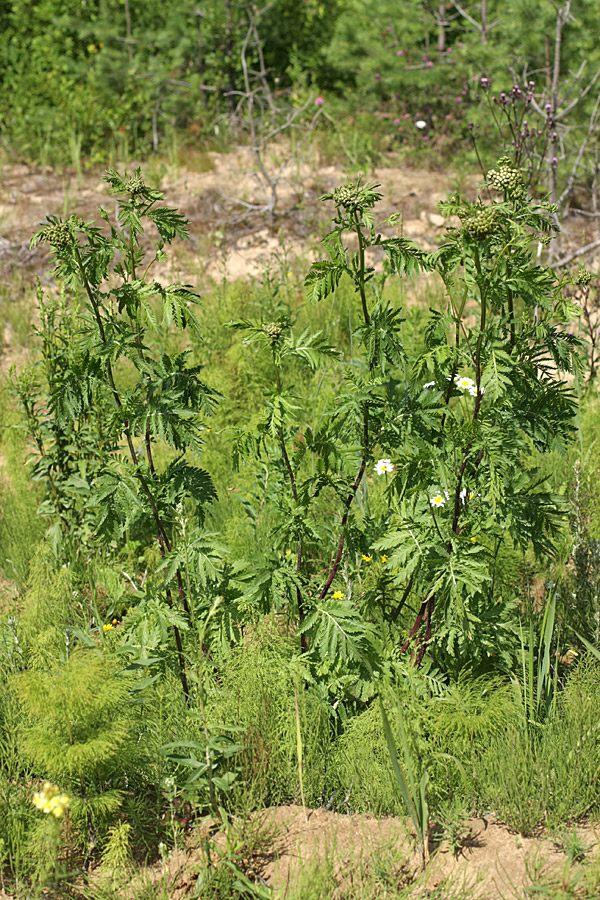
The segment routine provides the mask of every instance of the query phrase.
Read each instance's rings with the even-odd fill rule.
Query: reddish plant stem
[[[415,666],[418,667],[422,661],[424,655],[430,640],[432,625],[432,618],[435,602],[435,594],[429,598],[427,606],[427,627],[423,642],[415,659]]]
[[[369,419],[368,406],[365,405],[364,411],[363,434],[363,453],[358,473],[349,493],[344,503],[345,510],[342,517],[340,531],[336,556],[329,575],[321,590],[318,599],[319,601],[323,599],[327,593],[337,573],[341,560],[345,536],[345,529],[349,516],[351,506],[360,485],[365,472],[368,452],[369,438]]]
[[[406,652],[410,643],[410,642],[415,635],[419,628],[423,619],[423,617],[427,609],[428,603],[427,599],[422,602],[418,615],[406,641],[402,647],[401,652]]]
[[[414,578],[414,574],[410,576],[410,577],[404,592],[398,605],[390,616],[390,622],[395,623],[397,620],[399,615],[407,600],[411,590]]]

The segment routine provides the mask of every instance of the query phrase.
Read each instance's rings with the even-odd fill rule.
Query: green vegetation
[[[53,269],[32,285],[21,272],[0,287],[0,315],[18,351],[0,382],[0,888],[18,900],[46,896],[90,900],[131,895],[168,900],[179,851],[193,847],[192,895],[210,900],[279,897],[262,876],[275,837],[264,810],[279,806],[403,817],[408,838],[339,856],[333,843],[287,886],[287,898],[469,897],[470,886],[450,876],[427,882],[443,839],[457,857],[467,842],[469,817],[494,816],[517,835],[552,834],[565,866],[548,872],[529,859],[528,891],[549,898],[598,898],[600,857],[576,828],[600,816],[600,498],[596,449],[600,282],[565,241],[565,219],[576,202],[591,222],[597,215],[598,48],[593,40],[594,4],[525,2],[461,4],[361,2],[244,4],[66,3],[12,1],[0,6],[0,134],[5,154],[68,169],[80,181],[101,164],[111,201],[94,219],[49,215],[31,240],[49,253]],[[305,143],[352,172],[309,213],[327,224],[316,256],[290,264],[285,247],[260,279],[210,284],[204,295],[168,273],[202,268],[180,249],[191,225],[160,190],[162,160],[211,169],[211,149],[227,150],[235,142],[249,146],[265,201],[246,211],[278,216],[279,169],[298,162]],[[440,240],[426,249],[406,239],[399,214],[380,220],[381,186],[359,172],[384,160],[389,150],[425,165],[455,165],[455,191],[440,206]],[[484,180],[475,194],[471,177],[479,167]]]
[[[201,896],[268,895],[248,863],[261,839],[231,832],[251,811],[286,801],[412,816],[426,861],[434,823],[459,836],[461,818],[491,810],[524,835],[544,824],[555,829],[599,812],[600,661],[596,657],[599,606],[592,558],[596,508],[581,499],[594,489],[588,437],[597,421],[593,397],[584,394],[580,418],[570,383],[583,384],[587,358],[568,326],[573,309],[567,288],[590,283],[585,271],[558,280],[551,269],[532,263],[531,243],[553,235],[552,206],[529,198],[521,173],[503,159],[488,181],[500,194],[491,203],[450,198],[443,211],[461,221],[429,255],[373,223],[379,196],[374,185],[349,182],[323,199],[334,206],[333,227],[323,242],[327,257],[311,264],[303,289],[284,273],[245,288],[223,285],[201,301],[186,285],[163,285],[151,275],[172,239],[185,237],[186,223],[137,172],[127,178],[111,170],[106,177],[118,204],[118,222],[101,229],[76,217],[49,220],[35,238],[51,245],[59,291],[38,292],[37,353],[32,365],[12,375],[13,404],[4,421],[5,492],[0,527],[7,538],[3,568],[17,592],[2,620],[0,835],[7,880],[17,892],[62,886],[94,867],[114,890],[139,858],[156,859],[184,842],[186,829],[208,813],[228,837],[226,849],[209,837]],[[400,897],[412,886],[393,859],[368,862],[360,888],[365,898],[385,869]],[[435,305],[402,313],[402,301],[421,271],[436,274]],[[307,874],[306,892],[326,890],[339,876],[325,865]],[[160,239],[153,249],[143,237],[150,220]],[[23,471],[23,433],[34,453]]]

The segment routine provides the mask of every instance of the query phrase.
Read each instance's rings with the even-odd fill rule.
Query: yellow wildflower
[[[386,563],[388,560],[388,556],[384,554],[382,555],[381,556],[381,561],[382,563]]]
[[[105,633],[113,629],[113,627],[112,623],[108,623],[103,625],[103,630]]]
[[[366,555],[367,554],[362,554],[362,557],[363,561],[368,562],[372,561],[373,557],[372,554]]]
[[[56,818],[62,817],[70,805],[70,799],[68,795],[64,794],[59,794],[59,788],[49,782],[45,782],[41,791],[34,794],[32,801],[36,808],[46,814],[51,814]]]
[[[333,593],[332,598],[335,600],[340,600],[344,599],[344,596],[342,592],[343,591],[337,590]]]

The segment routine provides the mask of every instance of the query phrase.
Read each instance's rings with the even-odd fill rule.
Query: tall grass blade
[[[381,697],[379,699],[385,738],[393,772],[401,794],[416,831],[421,849],[423,867],[428,857],[428,806],[426,796],[429,775],[425,769],[420,779],[419,794],[416,790],[416,781],[401,713],[398,708],[398,717],[403,748],[408,776],[408,781],[398,761],[396,747],[387,715]]]

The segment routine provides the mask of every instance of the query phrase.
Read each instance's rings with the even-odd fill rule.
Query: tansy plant
[[[196,327],[193,290],[183,285],[163,285],[148,276],[167,242],[186,235],[184,219],[145,184],[139,171],[126,180],[113,171],[106,178],[118,201],[116,222],[102,209],[103,229],[77,219],[51,219],[35,238],[49,243],[70,302],[42,300],[42,358],[39,368],[16,381],[36,450],[35,472],[49,487],[44,508],[77,548],[121,543],[128,534],[153,535],[163,563],[137,594],[122,631],[139,656],[153,657],[171,627],[181,683],[188,696],[184,633],[195,634],[216,593],[228,597],[221,610],[234,627],[255,610],[285,612],[298,629],[301,647],[334,682],[362,679],[363,698],[381,659],[397,658],[396,647],[420,663],[428,646],[448,662],[480,664],[492,656],[507,666],[519,648],[513,599],[496,576],[500,550],[531,547],[538,555],[552,555],[565,504],[549,491],[537,465],[540,454],[567,443],[573,433],[574,398],[563,377],[576,367],[578,342],[565,327],[571,313],[564,280],[534,261],[538,242],[552,238],[553,209],[529,198],[518,169],[500,183],[490,175],[485,202],[451,198],[441,209],[455,221],[438,251],[427,254],[398,234],[399,215],[374,225],[377,185],[350,182],[322,198],[335,208],[332,228],[323,241],[326,258],[313,263],[305,281],[308,303],[350,304],[348,356],[321,332],[297,326],[293,311],[231,323],[262,359],[270,380],[261,417],[235,433],[234,462],[254,472],[267,466],[260,516],[255,516],[256,552],[226,568],[219,564],[223,551],[201,529],[206,507],[215,495],[211,479],[195,462],[215,396],[185,355],[150,351],[152,331]],[[407,282],[422,271],[436,272],[444,291],[440,303],[429,311],[418,349],[405,346],[404,321],[392,280]],[[141,240],[144,222],[157,227],[161,242],[150,252]],[[304,386],[316,385],[312,398]]]
[[[552,208],[529,197],[517,169],[500,191],[493,176],[486,188],[486,199],[468,203],[455,196],[441,206],[444,214],[455,218],[440,249],[429,255],[393,232],[401,220],[395,215],[375,228],[373,210],[380,198],[376,185],[347,184],[322,198],[335,206],[334,226],[322,241],[328,257],[313,264],[305,281],[310,303],[335,302],[342,285],[352,284],[356,303],[350,317],[352,357],[345,360],[327,345],[323,335],[305,331],[298,335],[292,322],[237,322],[272,360],[273,385],[259,429],[238,436],[237,457],[268,457],[274,469],[270,496],[276,524],[247,592],[269,607],[285,606],[299,627],[304,648],[333,668],[374,661],[398,646],[418,664],[429,646],[446,659],[480,665],[493,655],[501,665],[510,663],[518,649],[513,599],[499,588],[495,576],[499,550],[505,545],[551,556],[566,507],[561,497],[551,494],[537,464],[540,454],[571,441],[575,402],[564,377],[577,366],[578,341],[565,328],[571,313],[561,281],[551,269],[535,264],[535,247],[552,235]],[[409,356],[404,342],[402,311],[391,301],[390,278],[407,279],[425,269],[437,273],[445,289],[440,304],[428,312],[423,345]],[[314,401],[315,416],[300,397],[291,359],[345,383],[328,407]],[[365,565],[377,551],[386,566]],[[293,551],[276,557],[272,547]]]
[[[162,204],[162,194],[146,185],[139,170],[127,179],[111,169],[105,178],[116,201],[116,219],[100,208],[103,228],[74,216],[64,220],[52,216],[31,242],[48,244],[55,262],[55,274],[66,292],[58,301],[40,296],[42,355],[37,365],[14,380],[35,449],[34,476],[44,481],[49,489],[41,511],[52,517],[54,538],[60,533],[67,547],[85,555],[112,544],[117,549],[130,534],[153,535],[163,561],[162,574],[148,582],[146,591],[164,626],[172,629],[180,678],[186,697],[189,693],[182,634],[194,620],[193,579],[184,577],[177,544],[178,526],[185,510],[188,550],[191,556],[208,505],[215,496],[213,482],[196,461],[203,445],[204,422],[218,397],[201,379],[201,367],[191,364],[187,354],[150,350],[152,333],[198,327],[193,307],[199,299],[189,285],[163,284],[151,277],[153,266],[165,258],[164,246],[187,236],[186,221],[176,210]],[[151,225],[160,238],[154,247],[144,240],[144,229]],[[167,465],[156,464],[157,446],[167,458]]]

